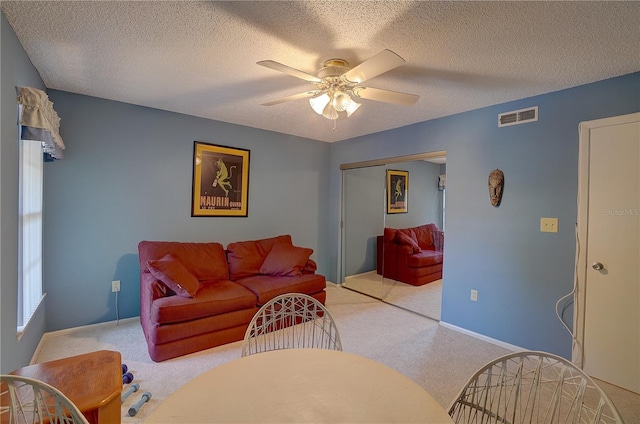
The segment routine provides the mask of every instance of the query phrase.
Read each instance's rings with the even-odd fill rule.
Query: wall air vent
[[[498,127],[510,126],[520,124],[537,121],[538,119],[538,106],[504,113],[498,115]]]

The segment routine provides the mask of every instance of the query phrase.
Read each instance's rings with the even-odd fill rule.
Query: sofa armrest
[[[308,259],[302,271],[303,274],[315,274],[315,273],[317,269],[317,264],[314,260],[310,259]]]
[[[148,321],[152,305],[155,300],[173,294],[164,284],[156,279],[151,273],[142,271],[140,274],[140,311],[141,321],[144,322]]]
[[[384,244],[383,240],[384,240],[382,235],[378,235],[376,238],[376,268],[377,274],[382,275],[383,271],[383,249]]]
[[[383,236],[377,236],[377,263],[376,265],[377,273],[386,278],[396,279],[397,274],[397,251],[400,246],[394,241],[389,242],[385,240]]]
[[[438,230],[434,232],[433,236],[434,240],[435,250],[438,251],[443,252],[444,250],[444,231]]]

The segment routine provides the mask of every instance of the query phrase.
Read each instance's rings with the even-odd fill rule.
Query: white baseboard
[[[88,325],[69,328],[45,333],[41,338],[35,350],[30,362],[30,365],[37,363],[37,359],[41,350],[42,345],[47,339],[60,336],[65,335],[92,328],[94,329],[102,327],[113,326],[119,323],[125,323],[130,322],[135,320],[139,321],[141,317],[137,316],[113,321],[111,321]]]
[[[473,337],[493,344],[514,352],[523,351],[527,350],[527,349],[514,345],[495,339],[483,335],[463,328],[455,325],[441,321],[438,323],[444,327],[466,334]]]

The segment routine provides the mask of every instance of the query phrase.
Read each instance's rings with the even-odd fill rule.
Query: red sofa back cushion
[[[413,231],[414,231],[419,245],[422,250],[435,250],[433,235],[433,231],[438,229],[434,224],[425,224],[417,227],[413,227]]]
[[[434,235],[435,232],[439,231],[438,227],[435,224],[431,223],[414,227],[399,229],[385,227],[383,236],[385,243],[395,243],[403,245],[410,245],[415,252],[422,250],[436,250]],[[410,239],[416,242],[419,248],[417,248],[411,243]]]
[[[313,249],[294,246],[284,241],[277,241],[274,245],[262,264],[260,268],[260,274],[280,276],[301,276],[304,268],[310,256],[313,252]]]
[[[292,246],[292,240],[290,235],[282,235],[276,237],[258,240],[236,242],[230,243],[227,247],[227,256],[231,281],[245,277],[260,274],[260,268],[264,261],[276,242],[281,242]]]
[[[149,272],[146,265],[147,261],[159,260],[169,253],[173,253],[184,267],[194,276],[200,281],[211,280],[229,279],[229,270],[224,249],[221,243],[213,242],[204,243],[188,242],[149,241],[141,241],[139,244],[140,265],[143,272]]]
[[[411,229],[407,230],[399,230],[396,237],[398,244],[410,246],[414,254],[421,251],[421,247],[420,247],[416,237],[415,232]]]

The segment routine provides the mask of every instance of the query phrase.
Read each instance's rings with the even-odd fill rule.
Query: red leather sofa
[[[140,267],[140,318],[150,357],[155,361],[161,361],[243,339],[247,326],[260,306],[278,295],[290,292],[309,294],[324,304],[326,297],[326,280],[324,276],[316,273],[316,263],[309,258],[314,250],[293,245],[290,234],[266,239],[230,243],[225,251],[221,243],[214,242],[204,243],[160,241],[141,241],[138,246]]]
[[[385,228],[383,235],[377,237],[377,273],[387,278],[417,286],[423,285],[442,278],[444,235],[435,224],[426,224],[420,226],[402,229]]]

